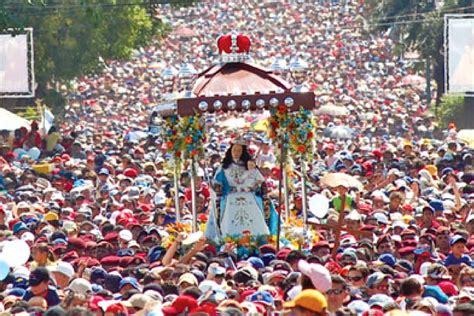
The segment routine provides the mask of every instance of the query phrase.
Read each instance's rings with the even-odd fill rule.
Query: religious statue
[[[226,153],[220,169],[216,173],[212,185],[217,197],[220,197],[220,203],[215,199],[211,206],[209,218],[206,229],[206,237],[212,240],[218,240],[226,236],[238,236],[248,232],[252,235],[268,235],[276,233],[277,222],[278,216],[270,203],[263,203],[262,190],[265,180],[248,152],[244,141],[236,139]]]

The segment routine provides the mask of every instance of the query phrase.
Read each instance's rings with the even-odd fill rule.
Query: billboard
[[[34,77],[33,33],[32,28],[27,28],[14,33],[7,31],[0,32],[0,98],[25,98],[34,97],[35,84]]]
[[[445,41],[444,45],[445,53],[445,89],[446,93],[452,93],[471,96],[474,95],[474,14],[453,14],[451,15],[445,15]]]

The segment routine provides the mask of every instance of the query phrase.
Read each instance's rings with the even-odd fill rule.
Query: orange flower
[[[193,142],[192,137],[188,136],[185,138],[186,145],[187,144],[191,144]]]
[[[301,153],[304,153],[306,149],[307,148],[303,145],[299,145],[297,148],[297,151]]]

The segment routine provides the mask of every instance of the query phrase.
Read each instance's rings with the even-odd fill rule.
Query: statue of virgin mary
[[[216,173],[212,186],[220,200],[219,207],[215,198],[211,206],[208,222],[206,228],[206,237],[212,240],[219,240],[226,236],[238,236],[248,232],[252,235],[265,235],[276,234],[278,216],[270,203],[266,203],[267,207],[264,206],[262,194],[262,186],[265,180],[252,159],[243,140],[236,139],[228,150],[222,162],[221,167]]]

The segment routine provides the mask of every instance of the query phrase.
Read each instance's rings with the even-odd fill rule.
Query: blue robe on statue
[[[278,215],[270,202],[268,225],[265,218],[265,214],[262,197],[259,191],[264,180],[258,169],[246,170],[245,166],[233,162],[227,169],[220,169],[216,174],[214,181],[215,184],[220,186],[222,194],[220,201],[220,209],[216,210],[216,197],[211,194],[211,202],[210,213],[206,228],[205,236],[209,239],[218,242],[227,236],[238,236],[247,230],[252,235],[256,236],[261,235],[274,235],[277,233]]]

